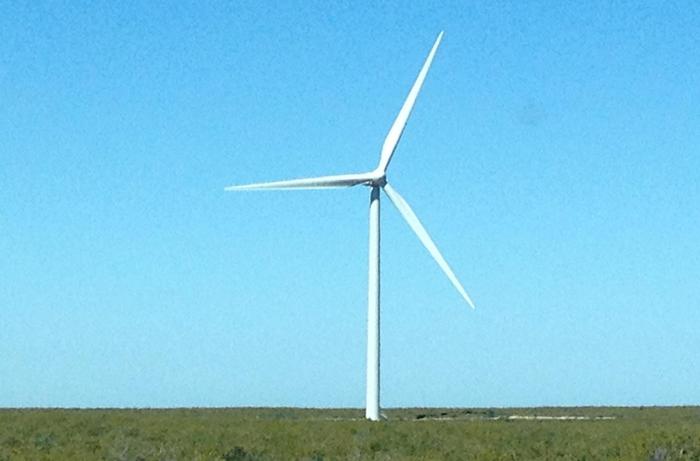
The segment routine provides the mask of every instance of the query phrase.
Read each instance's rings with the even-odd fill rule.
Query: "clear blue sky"
[[[471,312],[387,200],[383,209],[382,398],[386,406],[636,405],[700,403],[700,282],[700,9],[695,2],[489,2],[349,4],[305,1],[272,6],[253,2],[84,2],[7,2],[0,10],[0,406],[364,406],[368,189],[227,194],[222,188],[230,184],[362,171],[375,167],[382,141],[439,30],[446,34],[389,172],[392,183],[411,204],[478,305]]]

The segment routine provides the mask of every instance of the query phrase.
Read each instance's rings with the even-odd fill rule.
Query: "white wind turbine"
[[[390,129],[382,147],[379,165],[372,171],[364,173],[328,176],[233,186],[227,187],[226,191],[236,191],[270,189],[314,189],[339,188],[363,185],[371,187],[369,219],[369,260],[367,352],[366,418],[375,421],[380,419],[379,402],[380,338],[380,210],[379,205],[380,189],[383,189],[389,198],[463,298],[474,309],[474,304],[441,254],[431,238],[411,208],[401,195],[387,183],[386,171],[403,131],[444,33],[440,32],[397,117]]]

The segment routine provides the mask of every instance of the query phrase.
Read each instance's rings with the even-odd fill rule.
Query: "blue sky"
[[[368,189],[228,194],[222,189],[229,184],[365,171],[376,165],[381,144],[439,30],[446,34],[390,168],[389,178],[415,210],[478,306],[471,312],[387,200],[382,213],[382,403],[387,406],[655,405],[699,403],[700,247],[700,58],[700,8],[692,2],[539,2],[367,3],[286,2],[273,6],[257,2],[201,3],[18,2],[3,5],[0,25],[0,406],[364,406]]]

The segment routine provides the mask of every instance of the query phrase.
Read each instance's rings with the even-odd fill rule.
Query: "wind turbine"
[[[372,171],[364,173],[328,176],[233,186],[227,187],[227,191],[295,189],[314,189],[341,188],[362,185],[370,187],[369,226],[369,257],[367,351],[366,402],[366,418],[375,421],[380,419],[379,388],[380,350],[380,188],[384,191],[394,205],[466,302],[474,309],[474,304],[454,273],[413,211],[403,197],[387,182],[386,173],[390,162],[442,38],[444,32],[440,32],[429,53],[398,115],[390,129],[383,144],[378,166]]]

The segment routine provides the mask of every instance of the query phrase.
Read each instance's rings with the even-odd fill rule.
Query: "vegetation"
[[[362,420],[362,410],[264,409],[134,409],[112,410],[45,409],[0,409],[0,460],[220,460],[233,461],[276,460],[538,460],[700,460],[700,407],[644,408],[589,408],[476,409],[399,409],[387,411],[388,422],[370,423]],[[533,417],[576,416],[597,419],[512,419],[512,415]]]

